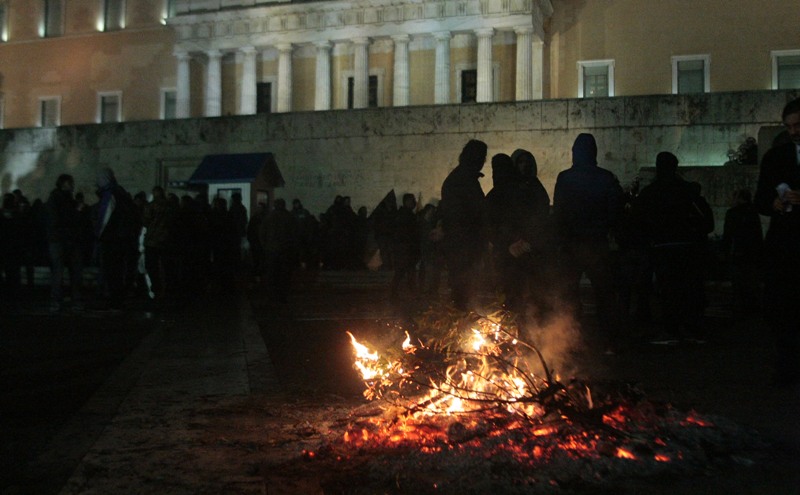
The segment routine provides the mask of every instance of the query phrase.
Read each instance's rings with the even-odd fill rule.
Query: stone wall
[[[324,211],[338,194],[351,196],[354,208],[365,205],[371,210],[388,191],[415,193],[423,203],[437,200],[441,183],[456,163],[459,152],[468,139],[477,138],[488,143],[490,156],[498,152],[510,153],[517,148],[530,149],[537,158],[540,177],[551,195],[557,174],[570,165],[572,141],[579,132],[593,132],[598,142],[600,164],[616,173],[624,186],[654,163],[657,152],[668,149],[680,158],[684,174],[700,183],[718,212],[724,212],[736,187],[753,187],[758,168],[724,166],[728,150],[737,148],[748,136],[758,137],[760,127],[778,125],[784,103],[799,95],[798,91],[767,91],[676,96],[658,96],[534,101],[515,103],[433,106],[280,114],[59,127],[54,129],[17,129],[0,131],[0,188],[4,192],[19,187],[31,198],[46,197],[61,172],[76,176],[76,187],[92,196],[94,172],[105,165],[114,168],[120,182],[131,192],[148,191],[156,184],[187,177],[206,154],[270,151],[274,153],[286,183],[276,197],[300,198],[314,215]],[[491,169],[485,166],[484,191],[491,189]]]

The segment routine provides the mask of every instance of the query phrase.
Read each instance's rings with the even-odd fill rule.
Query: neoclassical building
[[[714,92],[796,88],[800,86],[800,36],[797,5],[787,0],[589,0],[342,0],[338,1],[238,0],[0,0],[0,126],[10,128],[181,118],[428,105],[703,92]]]

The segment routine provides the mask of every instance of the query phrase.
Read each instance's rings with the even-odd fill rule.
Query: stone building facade
[[[598,137],[603,161],[625,183],[651,164],[658,150],[675,151],[684,166],[722,166],[729,151],[766,126],[777,125],[781,107],[800,85],[800,45],[795,4],[782,0],[660,0],[345,0],[323,1],[207,0],[0,0],[0,145],[0,191],[21,187],[34,198],[47,194],[59,172],[72,172],[87,193],[95,169],[111,165],[132,192],[184,178],[205,154],[273,151],[287,184],[279,196],[302,198],[314,213],[324,210],[336,194],[350,194],[355,205],[373,206],[388,191],[413,192],[426,201],[436,199],[439,187],[467,138],[485,139],[492,153],[528,147],[537,157],[542,179],[551,192],[556,174],[569,165],[569,149],[577,132],[593,132]],[[751,179],[713,179],[741,172],[722,167],[713,172],[697,172],[707,183],[718,182],[711,193],[728,198],[727,185]]]

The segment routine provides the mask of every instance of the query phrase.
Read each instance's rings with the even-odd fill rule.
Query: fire
[[[547,412],[542,403],[550,401],[568,401],[585,408],[586,400],[583,396],[577,400],[569,395],[566,388],[555,379],[537,349],[520,338],[518,329],[505,321],[506,314],[499,312],[494,314],[475,317],[465,332],[458,329],[463,325],[455,325],[445,331],[443,338],[414,339],[407,330],[399,349],[384,356],[358,341],[352,333],[348,332],[355,352],[355,365],[366,384],[365,396],[370,399],[384,399],[397,406],[405,407],[411,415],[456,415],[496,409],[530,419],[539,418]],[[530,357],[538,358],[541,369],[535,370],[530,361]],[[412,340],[418,341],[418,345],[411,344]]]
[[[458,453],[486,458],[512,458],[519,463],[534,469],[551,462],[557,464],[565,459],[605,459],[627,464],[633,461],[657,466],[684,461],[686,451],[674,444],[681,435],[670,434],[678,428],[707,428],[715,426],[694,412],[681,413],[669,407],[656,408],[651,403],[614,399],[591,391],[587,385],[576,381],[564,384],[547,364],[536,346],[522,338],[518,329],[504,312],[486,315],[470,315],[469,320],[442,321],[433,319],[398,338],[397,344],[380,353],[348,332],[355,356],[354,365],[365,382],[365,398],[386,402],[382,416],[356,420],[341,437],[344,445],[359,450],[410,449],[424,455]]]

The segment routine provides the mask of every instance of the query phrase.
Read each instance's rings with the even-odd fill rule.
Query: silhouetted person
[[[527,268],[524,263],[525,257],[531,250],[530,241],[534,235],[532,221],[535,210],[533,198],[519,171],[509,156],[501,153],[493,156],[491,161],[492,169],[493,188],[486,195],[488,226],[489,237],[493,247],[492,251],[495,271],[505,299],[505,306],[514,311],[522,310],[526,290]]]
[[[24,240],[23,235],[23,219],[18,211],[17,198],[14,194],[8,193],[3,195],[0,211],[0,302],[18,299],[21,286],[21,271]]]
[[[419,214],[421,230],[420,234],[421,242],[420,257],[419,284],[424,293],[434,295],[439,293],[441,278],[441,274],[445,264],[445,260],[442,247],[443,231],[441,225],[441,220],[438,209],[435,205],[428,203]]]
[[[697,184],[685,181],[677,174],[679,160],[673,153],[661,152],[656,157],[656,180],[643,189],[634,203],[635,214],[646,232],[651,246],[652,258],[661,301],[663,335],[658,337],[665,340],[680,339],[703,341],[702,318],[706,303],[704,284],[707,236],[714,228],[714,219],[709,205],[701,195]]]
[[[443,248],[448,266],[448,279],[454,304],[459,310],[468,310],[474,294],[480,271],[480,265],[486,252],[486,228],[484,196],[479,180],[483,175],[481,171],[486,160],[487,146],[484,142],[472,139],[461,150],[457,165],[450,173],[442,184],[440,205],[444,235]]]
[[[176,262],[170,259],[170,253],[173,248],[172,244],[175,240],[175,232],[178,210],[177,206],[168,201],[163,188],[157,186],[152,189],[153,200],[143,208],[143,225],[146,230],[144,238],[145,258],[145,267],[151,283],[151,291],[154,295],[154,301],[159,304],[168,296],[167,291],[173,296],[176,290],[177,270]]]
[[[788,103],[783,109],[782,120],[791,141],[771,148],[765,155],[762,160],[755,200],[759,213],[770,217],[770,224],[765,239],[765,276],[764,309],[774,335],[777,352],[775,382],[781,385],[797,385],[800,381],[800,301],[797,291],[797,282],[800,278],[800,97]]]
[[[572,167],[558,174],[554,192],[553,203],[554,218],[558,234],[561,271],[566,278],[568,300],[578,309],[581,307],[579,283],[584,272],[591,282],[597,307],[597,312],[604,338],[611,344],[617,336],[618,326],[610,254],[610,238],[618,226],[622,210],[622,200],[623,192],[616,177],[609,171],[598,166],[597,159],[597,146],[593,135],[584,133],[577,136],[572,149]]]
[[[249,245],[251,265],[251,269],[254,282],[260,283],[264,274],[265,260],[264,250],[260,240],[259,233],[261,225],[267,213],[266,204],[262,202],[258,204],[255,212],[250,217],[247,227],[247,238]]]
[[[302,267],[306,269],[317,270],[319,263],[319,223],[315,217],[304,207],[299,199],[293,199],[292,214],[296,221],[298,232],[297,237],[299,253],[299,260]]]
[[[526,278],[525,283],[528,293],[531,309],[543,316],[552,309],[554,296],[552,289],[557,277],[555,238],[552,219],[550,213],[550,197],[538,177],[538,168],[534,155],[529,151],[522,149],[517,149],[512,153],[511,158],[520,174],[526,192],[528,208],[528,234],[526,240],[530,245],[530,251],[519,258],[524,261]]]
[[[246,239],[247,234],[248,212],[242,201],[242,197],[241,193],[233,193],[231,197],[231,204],[228,213],[230,220],[235,227],[240,247],[240,254],[239,259],[241,260],[244,254],[243,246]]]
[[[634,331],[633,323],[648,324],[652,321],[651,305],[653,269],[650,254],[650,245],[646,230],[637,220],[634,210],[634,203],[640,192],[640,178],[636,177],[624,193],[623,212],[616,237],[618,248],[616,263],[616,272],[619,302],[620,323],[624,331],[629,334]]]
[[[291,277],[297,261],[296,251],[297,247],[297,231],[295,218],[286,208],[285,200],[279,198],[274,201],[274,209],[267,214],[261,226],[260,237],[264,248],[267,270],[267,280],[277,301],[282,302],[287,302],[291,284]]]
[[[131,196],[117,181],[111,168],[104,168],[97,173],[96,180],[98,199],[95,233],[97,241],[99,264],[109,309],[121,309],[126,289],[126,277],[131,275],[129,267],[138,256],[138,237],[141,225],[138,212]]]
[[[726,211],[722,240],[724,253],[730,265],[732,286],[734,290],[734,308],[739,312],[746,314],[752,313],[760,309],[760,290],[761,266],[763,255],[763,238],[761,221],[758,211],[752,201],[752,196],[749,190],[743,189],[735,192],[734,205]]]
[[[82,305],[82,273],[83,269],[82,260],[83,255],[80,243],[81,233],[76,201],[73,196],[74,180],[72,176],[67,174],[61,174],[56,181],[56,188],[51,192],[46,205],[47,215],[47,231],[51,268],[51,280],[50,289],[51,311],[59,311],[63,303],[63,290],[62,286],[63,274],[65,268],[69,269],[73,306],[79,309]]]
[[[215,197],[212,201],[211,208],[208,214],[208,232],[211,250],[211,271],[214,288],[221,294],[227,295],[229,290],[233,288],[236,270],[239,262],[240,243],[237,226],[229,214],[226,200],[221,197]]]
[[[416,266],[419,260],[420,252],[420,230],[415,210],[417,205],[415,195],[408,193],[403,195],[402,205],[399,209],[395,218],[394,239],[394,254],[395,258],[393,279],[391,285],[391,294],[393,298],[398,296],[401,283],[405,282],[407,288],[411,294],[416,291]]]

